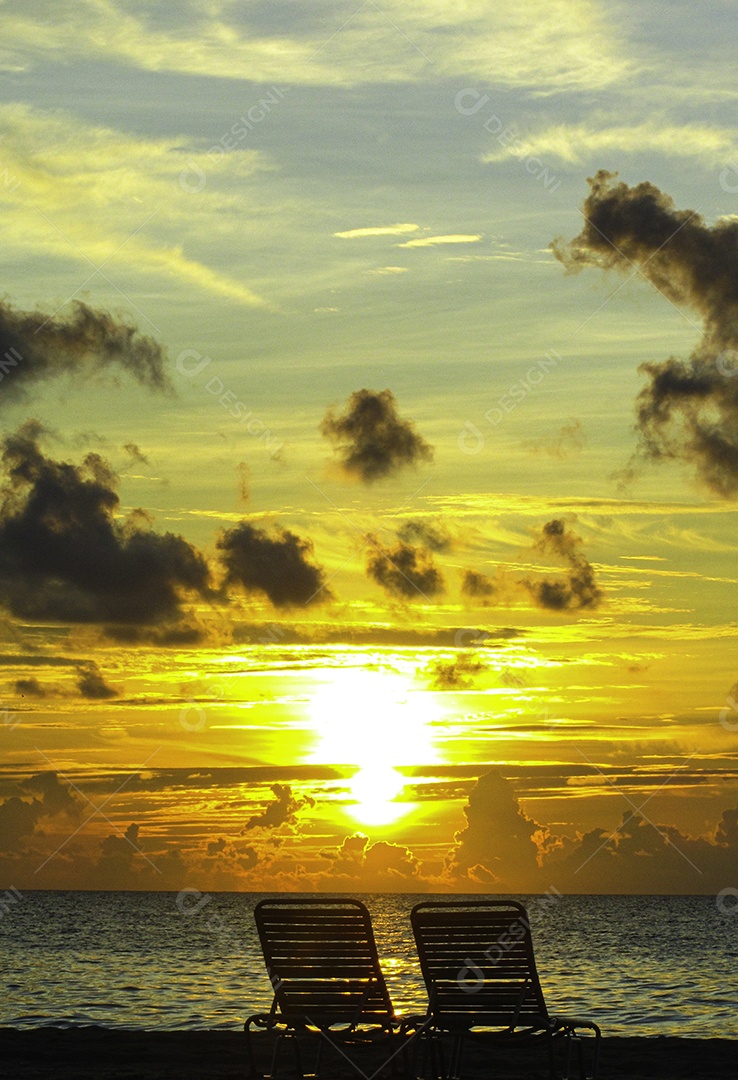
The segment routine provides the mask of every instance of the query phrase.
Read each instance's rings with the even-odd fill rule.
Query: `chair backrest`
[[[543,1028],[548,1016],[536,969],[528,915],[522,903],[505,900],[423,902],[412,908],[411,919],[434,1022],[445,1030],[457,1031],[478,1027],[523,1031]]]
[[[275,991],[275,1003],[282,1018],[292,1025],[301,1026],[308,1024],[323,1028],[336,1024],[356,1023],[387,1026],[394,1017],[394,1011],[380,966],[369,913],[364,904],[354,899],[317,899],[286,898],[275,900],[262,900],[256,906],[254,914],[268,972]]]

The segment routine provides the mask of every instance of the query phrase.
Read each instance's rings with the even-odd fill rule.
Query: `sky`
[[[0,3],[0,382],[2,493],[0,508],[0,888],[224,889],[443,892],[676,892],[738,897],[738,673],[736,665],[738,442],[738,147],[733,4],[553,0],[543,3],[340,0],[4,1]]]

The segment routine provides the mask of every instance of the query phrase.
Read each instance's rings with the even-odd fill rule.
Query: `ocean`
[[[0,1025],[19,1027],[63,1026],[91,1024],[139,1029],[239,1028],[250,1014],[268,1009],[272,997],[252,917],[253,908],[263,894],[201,893],[191,890],[184,893],[82,892],[8,892],[0,895],[1,984]],[[598,1021],[605,1035],[670,1035],[738,1038],[738,906],[734,897],[686,896],[568,896],[554,899],[523,897],[529,908],[540,977],[550,1010],[581,1015]],[[395,1006],[401,1012],[423,1012],[426,1000],[408,917],[412,904],[435,897],[392,894],[361,896],[371,911],[381,961]]]

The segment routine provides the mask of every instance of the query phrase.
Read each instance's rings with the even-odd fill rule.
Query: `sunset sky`
[[[389,891],[736,892],[738,858],[738,145],[734,4],[666,2],[365,0],[57,0],[0,0],[0,391],[3,499],[0,514],[0,887]]]

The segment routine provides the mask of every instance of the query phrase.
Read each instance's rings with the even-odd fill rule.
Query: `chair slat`
[[[275,998],[279,1013],[288,1022],[302,1025],[308,1023],[322,1027],[339,1024],[389,1025],[396,1018],[380,966],[368,911],[359,901],[325,899],[307,900],[285,899],[260,901],[255,910],[255,919],[270,977],[275,988]]]

